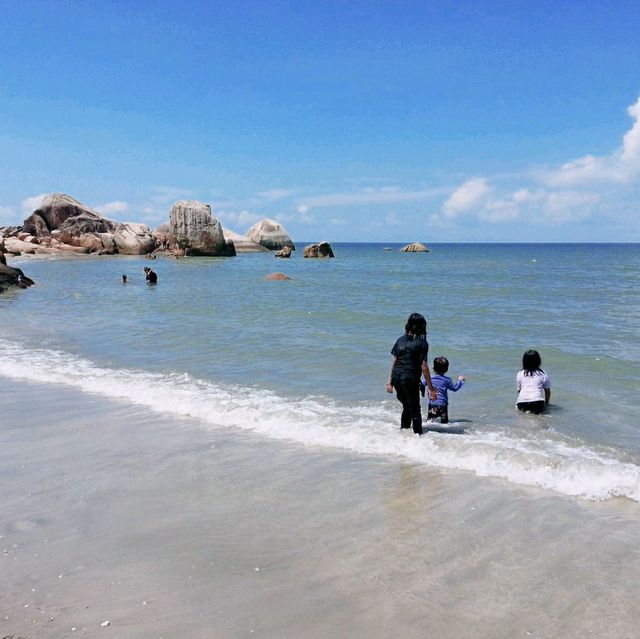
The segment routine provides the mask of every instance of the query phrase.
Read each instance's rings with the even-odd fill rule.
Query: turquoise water
[[[270,438],[296,442],[303,446],[339,448],[394,461],[403,459],[439,468],[452,468],[572,495],[601,499],[619,495],[640,501],[640,436],[637,395],[640,378],[640,245],[432,245],[429,254],[403,254],[397,245],[334,244],[334,260],[304,260],[299,250],[290,260],[275,260],[271,254],[243,254],[233,258],[158,259],[151,264],[160,277],[157,287],[146,286],[142,270],[148,260],[132,257],[19,258],[11,261],[37,282],[35,287],[0,296],[0,376],[61,384],[172,414],[193,416],[212,428],[250,429]],[[466,436],[430,434],[422,438],[399,432],[399,403],[384,391],[390,363],[390,350],[409,313],[416,311],[427,316],[431,356],[447,355],[452,376],[465,374],[469,383],[451,398],[450,415]],[[524,349],[537,348],[552,379],[552,406],[547,416],[524,416],[514,411],[515,377]],[[282,269],[292,281],[265,281],[265,275]],[[127,286],[120,283],[123,272],[130,278]]]

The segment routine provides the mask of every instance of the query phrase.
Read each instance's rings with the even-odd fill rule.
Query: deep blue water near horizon
[[[456,468],[597,498],[619,494],[640,499],[640,436],[637,393],[640,380],[640,244],[430,244],[429,254],[401,254],[399,244],[332,243],[336,258],[324,260],[303,259],[300,244],[290,260],[276,260],[271,253],[241,254],[234,258],[147,259],[118,256],[10,260],[36,281],[36,287],[0,296],[0,375],[69,384],[80,390],[159,407],[161,411],[192,415],[211,425],[253,429],[269,437],[292,439],[305,445],[345,447],[358,453],[406,457],[430,465]],[[433,435],[416,441],[398,432],[399,404],[383,390],[391,361],[390,350],[411,311],[427,316],[431,358],[442,354],[450,359],[452,377],[465,373],[468,381],[460,393],[451,395],[450,415],[467,430],[467,437]],[[523,416],[514,411],[515,377],[524,350],[537,348],[552,379],[552,407],[544,417]],[[158,286],[146,286],[141,269],[150,263],[159,275]],[[266,274],[284,271],[291,281],[265,281]],[[121,274],[128,274],[129,284],[121,284]],[[567,485],[565,475],[580,475]]]

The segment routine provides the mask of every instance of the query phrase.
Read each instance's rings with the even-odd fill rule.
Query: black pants
[[[517,408],[521,411],[526,412],[530,412],[535,414],[539,414],[543,412],[545,408],[545,401],[535,401],[533,402],[521,402],[517,403]]]
[[[401,417],[401,428],[408,428],[412,426],[414,433],[422,434],[422,420],[420,398],[419,380],[393,380],[393,385],[396,390],[398,400],[402,403],[403,409]]]
[[[434,420],[440,418],[442,424],[447,424],[449,420],[448,415],[448,405],[438,406],[433,406],[430,404],[428,408],[428,420]]]

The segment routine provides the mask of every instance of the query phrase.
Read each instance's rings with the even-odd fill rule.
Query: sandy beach
[[[271,441],[252,434],[203,427],[196,420],[164,418],[142,409],[54,386],[42,386],[3,380],[3,418],[0,433],[2,524],[0,635],[32,637],[86,636],[91,637],[395,637],[636,637],[639,555],[635,549],[639,530],[637,505],[622,499],[601,503],[579,501],[456,473],[442,473],[414,465]]]

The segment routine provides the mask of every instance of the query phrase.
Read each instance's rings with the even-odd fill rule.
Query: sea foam
[[[617,458],[614,451],[600,451],[562,437],[553,431],[535,432],[529,436],[513,435],[489,424],[475,426],[463,435],[429,433],[422,437],[398,430],[398,406],[395,402],[349,404],[324,397],[285,398],[261,389],[223,384],[195,378],[185,373],[154,373],[132,369],[115,369],[99,366],[87,360],[59,351],[44,349],[27,349],[0,339],[0,376],[48,384],[62,384],[79,390],[145,407],[159,413],[192,419],[204,427],[248,430],[272,439],[294,442],[307,446],[346,450],[358,454],[405,460],[437,468],[467,471],[483,477],[501,478],[511,483],[548,489],[562,494],[595,500],[623,497],[640,502],[640,466]]]

